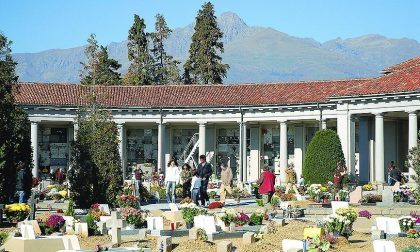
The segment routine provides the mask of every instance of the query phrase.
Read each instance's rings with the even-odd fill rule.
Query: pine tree
[[[184,65],[185,71],[188,71],[191,76],[193,82],[206,84],[213,83],[223,83],[222,77],[226,77],[227,70],[229,69],[229,65],[221,63],[222,59],[219,54],[224,52],[223,44],[220,40],[223,36],[223,34],[218,27],[214,11],[214,6],[209,1],[203,5],[196,18],[196,23],[194,29],[195,31],[193,35],[189,51],[189,58]]]
[[[107,47],[99,46],[97,42],[95,34],[91,34],[88,40],[88,45],[85,49],[85,54],[87,59],[86,63],[81,62],[85,73],[81,80],[81,85],[93,85],[97,84],[104,85],[120,85],[122,82],[120,74],[116,71],[122,66],[114,59],[109,58],[108,54]]]
[[[4,35],[0,33],[0,203],[6,203],[15,194],[16,188],[16,177],[17,169],[24,169],[26,175],[24,184],[27,197],[29,194],[31,185],[32,153],[30,138],[30,124],[26,113],[21,109],[16,106],[12,91],[12,84],[16,82],[18,78],[15,74],[16,63],[12,59],[10,47],[11,43]]]
[[[128,58],[130,62],[130,65],[127,73],[124,77],[124,83],[127,85],[148,85],[152,84],[153,80],[153,75],[152,71],[153,67],[153,61],[151,55],[149,54],[148,41],[148,36],[145,32],[146,26],[143,19],[141,19],[138,15],[134,15],[134,22],[132,26],[129,30],[128,37]]]
[[[169,29],[164,18],[161,14],[156,14],[155,32],[151,34],[152,41],[153,47],[151,51],[153,55],[154,59],[153,69],[154,77],[153,75],[154,83],[159,84],[167,84],[178,83],[180,79],[179,76],[179,70],[177,66],[180,62],[172,59],[174,58],[167,54],[164,47],[164,42],[169,36],[172,31],[173,30]]]
[[[71,160],[72,168],[68,172],[68,176],[70,183],[70,189],[72,193],[72,198],[79,207],[88,208],[93,202],[104,202],[115,206],[116,197],[121,190],[123,181],[122,174],[121,161],[119,155],[118,146],[117,129],[116,125],[113,121],[109,112],[99,108],[97,104],[91,104],[89,108],[83,108],[80,112],[77,120],[79,127],[76,140],[72,144],[72,156]]]

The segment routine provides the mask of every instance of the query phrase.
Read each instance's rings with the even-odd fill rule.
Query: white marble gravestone
[[[302,240],[295,240],[287,239],[283,239],[282,242],[282,250],[286,252],[287,251],[297,251],[305,249],[303,247],[304,245]]]
[[[35,234],[34,227],[32,225],[28,225],[24,224],[20,226],[20,230],[23,239],[35,239]]]
[[[110,209],[108,204],[99,204],[99,210],[104,212],[108,214],[109,215],[111,214]]]
[[[75,235],[67,235],[62,237],[63,239],[65,250],[81,250],[80,244],[77,236]]]
[[[386,240],[376,240],[372,242],[374,243],[373,244],[374,252],[397,252],[394,242]]]
[[[146,218],[147,222],[147,229],[151,230],[151,235],[154,236],[160,236],[160,231],[164,229],[163,217],[148,217]]]
[[[216,226],[215,221],[213,216],[200,215],[194,217],[194,227],[199,228],[200,228],[206,231],[206,234],[209,234],[216,233]]]
[[[333,214],[335,214],[337,209],[342,208],[349,208],[349,203],[345,201],[331,201],[332,211]]]

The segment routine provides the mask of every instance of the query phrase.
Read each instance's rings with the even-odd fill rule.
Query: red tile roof
[[[400,63],[389,67],[383,70],[383,72],[388,73],[395,72],[407,69],[408,68],[410,68],[414,66],[420,65],[420,56],[413,58]]]
[[[320,81],[310,81],[286,83],[241,84],[225,85],[179,85],[157,86],[96,86],[95,90],[98,102],[107,107],[149,107],[153,108],[160,107],[216,107],[231,106],[272,105],[327,102],[331,97],[355,96],[377,94],[387,94],[416,91],[420,91],[420,64],[412,64],[417,58],[395,66],[395,72],[377,78],[363,79]],[[93,92],[93,87],[83,86],[75,84],[61,84],[21,83],[15,85],[15,96],[18,104],[27,105],[74,106],[84,104],[86,95]]]

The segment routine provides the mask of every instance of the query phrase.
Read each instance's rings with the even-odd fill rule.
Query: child
[[[197,170],[193,170],[192,174],[193,174],[192,180],[191,183],[191,197],[193,201],[197,206],[198,204],[198,196],[200,193],[201,182],[201,178],[200,178],[198,173]]]

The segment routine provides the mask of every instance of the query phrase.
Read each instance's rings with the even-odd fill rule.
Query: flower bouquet
[[[127,223],[136,226],[134,227],[139,227],[143,224],[147,214],[138,209],[131,207],[125,207],[121,209],[121,216]]]
[[[129,207],[135,207],[137,206],[138,198],[136,196],[132,195],[128,195],[122,194],[124,195],[117,196],[117,203],[120,208]]]
[[[252,225],[261,225],[265,215],[265,211],[261,210],[257,210],[256,212],[252,213],[250,217],[250,221],[249,224]]]
[[[7,219],[11,222],[18,222],[24,220],[28,215],[30,211],[30,209],[29,205],[22,203],[16,203],[14,204],[6,205],[5,208],[5,212]]]
[[[224,222],[225,226],[229,226],[231,224],[229,223],[234,223],[240,215],[235,211],[237,210],[233,209],[229,208],[230,209],[224,209],[224,211],[223,215],[220,216],[220,219]]]
[[[370,219],[372,215],[371,214],[368,210],[362,210],[358,212],[359,216],[360,217],[364,217]]]
[[[334,237],[341,236],[343,236],[347,238],[352,234],[352,225],[358,216],[354,208],[340,208],[338,209],[337,209],[335,214],[330,215],[324,218],[324,227],[328,232],[333,233]]]
[[[410,216],[405,216],[407,217],[403,217],[399,218],[399,222],[401,230],[401,231],[406,232],[410,229],[412,229],[414,228],[416,224],[415,225],[416,220]]]
[[[239,214],[234,222],[236,225],[241,226],[248,224],[250,220],[250,217],[244,213],[242,212],[240,213]]]
[[[308,194],[309,198],[318,202],[319,202],[321,193],[321,189],[320,191],[321,185],[319,184],[311,184],[308,188],[306,193]]]
[[[45,223],[48,227],[49,229],[48,233],[58,232],[63,226],[64,226],[65,222],[64,218],[60,215],[53,215],[49,216]]]
[[[231,196],[239,202],[241,197],[244,197],[245,192],[243,191],[245,190],[238,188],[240,187],[234,187],[232,190]]]

